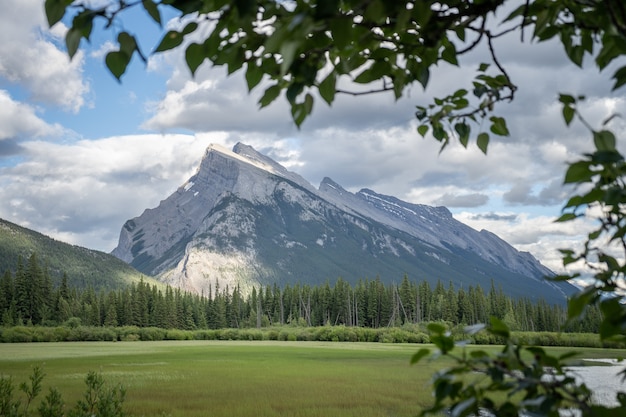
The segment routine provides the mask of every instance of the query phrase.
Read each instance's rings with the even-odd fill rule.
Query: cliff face
[[[238,285],[244,290],[256,285],[299,283],[319,284],[339,277],[352,282],[377,276],[386,281],[400,281],[405,274],[414,279],[451,281],[457,286],[480,285],[487,289],[493,281],[511,295],[535,298],[539,296],[554,302],[565,301],[564,296],[574,290],[569,284],[546,282],[543,277],[552,273],[529,254],[519,252],[490,232],[475,230],[455,220],[446,208],[409,203],[365,189],[354,194],[326,177],[317,190],[302,178],[246,145],[237,144],[232,152],[214,145],[209,147],[195,175],[155,208],[147,210],[138,217],[127,221],[121,230],[119,243],[113,254],[143,272],[157,277],[163,281],[188,290],[207,293],[216,283],[222,288]]]

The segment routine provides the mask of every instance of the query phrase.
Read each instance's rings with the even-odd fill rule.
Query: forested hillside
[[[26,261],[17,263],[15,275],[7,269],[0,281],[0,308],[3,326],[27,324],[59,325],[71,320],[90,326],[121,326],[156,327],[167,329],[213,329],[258,327],[287,324],[305,326],[339,325],[374,328],[399,326],[410,323],[442,321],[455,325],[468,325],[488,322],[490,316],[498,317],[515,330],[540,331],[560,331],[567,313],[562,305],[551,305],[543,301],[534,302],[526,298],[514,299],[507,296],[493,284],[488,290],[480,287],[456,288],[451,284],[445,285],[440,280],[433,288],[427,281],[413,282],[406,275],[399,284],[384,284],[380,278],[359,281],[354,287],[339,277],[332,286],[329,282],[322,286],[290,285],[280,288],[276,285],[254,290],[245,297],[239,288],[220,288],[216,285],[208,294],[200,295],[183,292],[179,289],[157,287],[141,280],[122,289],[107,291],[72,287],[65,277],[58,286],[54,286],[46,269],[39,264],[38,255],[34,254]],[[590,332],[597,332],[598,314],[592,309],[583,322],[570,326],[568,330]]]
[[[146,282],[158,283],[151,278],[147,277],[125,263],[114,257],[105,253],[84,248],[57,241],[37,232],[19,226],[4,220],[0,218],[0,273],[9,270],[15,273],[19,257],[26,261],[32,254],[37,253],[38,263],[44,268],[50,279],[55,285],[59,285],[65,273],[70,286],[78,288],[93,288],[97,290],[109,290],[123,287],[132,282],[137,282],[143,278]]]

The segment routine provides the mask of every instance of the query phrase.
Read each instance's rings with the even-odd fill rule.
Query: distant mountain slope
[[[26,265],[27,259],[36,252],[40,264],[47,267],[54,283],[59,283],[64,271],[68,276],[68,283],[78,288],[92,287],[97,290],[104,289],[109,290],[123,287],[133,282],[138,282],[142,278],[149,283],[162,285],[152,278],[146,276],[122,261],[109,254],[71,245],[57,241],[40,233],[19,226],[0,218],[0,273],[4,273],[7,269],[14,273],[20,254]]]
[[[551,302],[562,302],[574,289],[570,284],[546,282],[542,277],[553,274],[528,253],[521,253],[490,232],[477,231],[454,219],[446,208],[412,204],[365,189],[354,195],[326,177],[318,190],[304,179],[246,145],[238,144],[230,151],[214,145],[209,147],[195,175],[153,209],[148,209],[140,216],[126,222],[121,230],[119,243],[112,253],[144,273],[156,276],[162,281],[191,291],[205,292],[217,282],[221,287],[238,285],[245,289],[255,285],[298,283],[317,284],[340,277],[354,284],[358,279],[379,277],[386,282],[400,281],[405,273],[413,280],[452,281],[457,288],[479,285],[488,289],[492,280],[511,296],[542,297]]]

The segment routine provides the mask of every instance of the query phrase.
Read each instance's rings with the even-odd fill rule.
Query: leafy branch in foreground
[[[617,62],[613,90],[626,85],[626,65],[618,61],[626,55],[626,4],[621,0],[529,0],[514,3],[510,0],[425,0],[411,1],[351,0],[241,1],[215,0],[111,1],[108,6],[95,10],[72,0],[45,0],[49,25],[61,20],[69,8],[74,19],[67,37],[68,51],[72,55],[81,38],[89,39],[94,18],[104,18],[109,29],[119,13],[131,6],[143,5],[150,17],[160,24],[159,8],[174,8],[182,15],[197,18],[182,30],[166,32],[155,51],[185,48],[186,63],[193,74],[205,60],[227,67],[229,74],[244,70],[249,90],[266,83],[259,107],[266,107],[283,93],[291,106],[292,119],[299,127],[314,108],[315,92],[330,105],[338,93],[373,93],[389,91],[398,100],[414,83],[426,88],[437,64],[458,65],[459,57],[486,44],[491,62],[482,64],[471,86],[434,100],[434,104],[417,107],[418,131],[422,136],[430,132],[444,147],[455,137],[465,147],[477,127],[476,145],[486,153],[491,135],[508,136],[507,121],[494,113],[497,103],[513,100],[517,88],[498,59],[492,39],[517,32],[523,41],[528,30],[533,41],[559,40],[570,62],[579,67],[587,55],[600,71]],[[493,320],[487,330],[507,339],[502,352],[493,359],[479,352],[452,356],[457,366],[435,375],[436,404],[427,413],[448,408],[454,416],[465,416],[486,410],[501,416],[516,416],[523,412],[539,416],[558,416],[561,409],[576,408],[584,415],[622,416],[626,395],[617,396],[622,409],[591,405],[587,388],[563,373],[562,361],[568,357],[554,358],[540,349],[518,345],[501,322]],[[580,194],[569,199],[559,220],[566,223],[588,212],[600,225],[589,234],[582,250],[563,249],[563,263],[583,262],[594,272],[593,283],[569,301],[569,320],[580,318],[589,304],[598,304],[604,316],[599,330],[601,340],[626,339],[626,308],[623,297],[626,252],[625,165],[611,130],[592,130],[595,150],[569,165],[564,182],[579,186]],[[119,50],[113,59],[107,56],[106,65],[119,80],[138,46],[136,39],[123,30],[118,37]],[[457,348],[442,328],[432,327],[436,343],[442,354],[451,355]],[[577,114],[575,98],[561,94],[564,121],[569,125]],[[340,87],[343,83],[376,86],[350,92]],[[494,399],[495,392],[505,396],[504,402]],[[414,359],[419,360],[428,353],[420,350]],[[556,278],[566,280],[576,278],[575,274]],[[198,28],[209,29],[204,37]],[[499,34],[491,31],[495,28],[503,28]],[[473,384],[475,376],[484,378]],[[488,131],[482,128],[487,119]]]
[[[491,415],[500,417],[537,416],[558,416],[571,415],[613,417],[622,416],[626,401],[626,395],[617,394],[618,406],[593,404],[591,390],[583,383],[579,383],[566,367],[567,361],[575,356],[576,352],[569,352],[559,356],[550,355],[542,347],[524,347],[517,343],[511,335],[506,325],[493,317],[489,326],[475,326],[467,329],[468,333],[484,331],[504,339],[504,346],[500,352],[492,356],[485,351],[457,345],[443,326],[430,325],[431,339],[438,349],[435,356],[444,355],[453,360],[453,365],[438,372],[434,377],[434,405],[421,411],[422,416],[447,412],[453,417]],[[427,349],[420,349],[410,361],[415,364],[430,356],[431,352]]]
[[[594,1],[546,0],[529,0],[520,4],[511,0],[484,0],[471,2],[455,0],[384,1],[380,0],[242,1],[212,0],[145,0],[139,1],[113,0],[91,7],[89,3],[67,0],[46,0],[45,7],[48,23],[52,26],[67,16],[73,20],[65,38],[69,57],[76,53],[82,39],[89,40],[96,20],[102,20],[106,30],[117,31],[117,49],[108,53],[104,63],[119,81],[135,53],[145,62],[146,58],[139,41],[124,25],[116,24],[121,15],[135,7],[142,7],[149,18],[162,28],[162,10],[178,12],[188,22],[180,29],[167,30],[152,51],[159,53],[179,48],[185,50],[185,62],[193,75],[206,60],[217,66],[226,66],[228,73],[244,72],[249,91],[261,85],[265,88],[258,105],[263,108],[273,102],[283,93],[291,106],[291,116],[299,127],[312,112],[317,94],[329,105],[333,103],[337,94],[361,95],[388,92],[398,99],[416,84],[427,87],[435,68],[441,64],[458,65],[461,57],[480,48],[486,48],[490,62],[481,65],[472,85],[428,106],[418,106],[416,115],[420,122],[419,133],[425,135],[429,128],[444,148],[455,136],[466,147],[475,122],[478,132],[477,146],[486,153],[490,135],[505,136],[509,135],[505,119],[493,115],[496,104],[514,100],[517,88],[498,56],[494,40],[518,32],[523,42],[527,28],[532,30],[531,39],[541,41],[559,39],[571,63],[580,66],[585,55],[592,55],[601,70],[626,52],[626,7],[621,0]],[[613,76],[616,89],[626,83],[626,66],[622,66]],[[488,132],[483,129],[482,120],[489,120]],[[468,93],[471,89],[476,100],[469,100]]]
[[[423,415],[449,410],[452,416],[482,415],[486,412],[498,416],[517,416],[524,415],[557,417],[569,413],[584,417],[599,416],[603,417],[622,416],[626,407],[626,394],[620,391],[616,396],[617,405],[595,404],[586,385],[577,381],[565,368],[565,361],[576,354],[571,352],[559,357],[550,356],[542,348],[522,345],[513,339],[507,326],[498,319],[492,317],[486,331],[505,339],[504,349],[493,358],[483,351],[463,348],[460,355],[455,353],[458,348],[442,326],[430,325],[431,341],[440,349],[438,353],[454,360],[454,366],[436,374],[434,378],[435,405],[423,411]],[[580,193],[567,201],[558,222],[569,222],[581,217],[591,217],[595,222],[595,229],[589,232],[581,250],[562,249],[564,266],[580,262],[593,272],[592,282],[568,301],[568,322],[579,320],[592,305],[598,305],[602,315],[599,330],[600,341],[626,342],[626,309],[624,289],[626,285],[626,160],[617,149],[615,135],[604,127],[614,118],[607,118],[601,130],[593,130],[580,114],[576,105],[584,98],[561,95],[560,100],[563,106],[563,117],[568,125],[577,116],[591,131],[595,149],[569,165],[563,182],[577,186]],[[418,362],[429,355],[430,351],[423,349],[415,354],[412,362]],[[580,276],[576,273],[557,276],[555,280],[571,280]],[[626,379],[626,369],[620,373]]]

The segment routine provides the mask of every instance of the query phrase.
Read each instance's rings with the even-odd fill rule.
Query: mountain
[[[479,285],[486,290],[494,283],[511,296],[541,297],[550,302],[562,302],[575,288],[569,284],[544,281],[543,277],[554,274],[528,253],[521,253],[492,233],[484,230],[479,232],[456,220],[446,208],[413,204],[366,189],[353,194],[326,177],[317,189],[300,176],[246,145],[239,143],[230,151],[214,144],[208,148],[195,175],[153,209],[148,210],[123,224],[118,244],[112,254],[143,272],[169,284],[191,291],[207,293],[216,283],[222,288],[238,285],[244,290],[256,285],[305,283],[316,285],[340,277],[349,282],[379,277],[386,282],[399,282],[406,273],[413,280],[452,282],[457,288]]]
[[[148,283],[162,286],[162,284],[136,270],[126,263],[107,253],[91,250],[57,241],[47,236],[4,220],[0,218],[0,273],[9,270],[14,272],[20,255],[25,265],[30,256],[35,253],[41,266],[48,268],[52,281],[58,284],[65,272],[68,277],[68,282],[72,287],[83,288],[93,287],[97,291],[121,288],[133,282],[138,282],[142,279]]]

